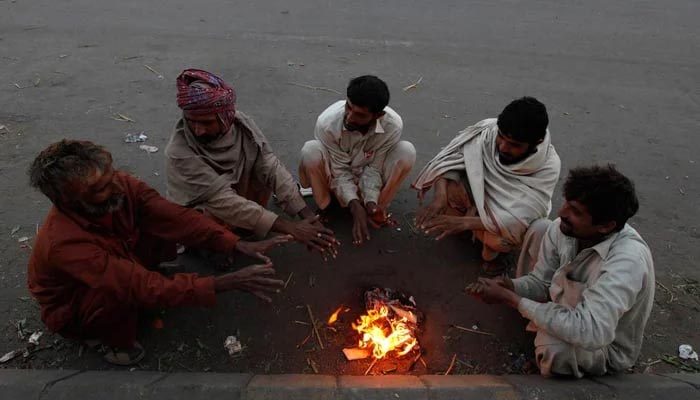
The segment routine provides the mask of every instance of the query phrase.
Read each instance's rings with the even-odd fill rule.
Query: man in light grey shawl
[[[235,109],[235,91],[218,77],[208,72],[189,68],[177,78],[177,101],[184,114],[177,124],[165,151],[168,195],[171,200],[183,206],[196,208],[231,228],[242,228],[252,231],[259,237],[266,237],[270,231],[291,235],[298,241],[326,256],[335,256],[338,244],[332,231],[324,227],[302,198],[295,180],[273,152],[266,138],[251,118]],[[290,218],[282,217],[265,208],[273,192],[276,196],[278,204]],[[301,220],[292,220],[297,215]]]
[[[497,118],[483,120],[463,131],[433,159],[422,170],[412,186],[418,191],[420,200],[431,187],[435,187],[433,201],[417,213],[416,223],[419,228],[430,234],[436,233],[438,241],[448,235],[469,231],[483,244],[482,257],[485,261],[492,261],[501,253],[511,252],[520,248],[526,232],[533,221],[547,217],[551,209],[551,198],[560,173],[560,160],[552,144],[548,128],[548,116],[544,104],[531,97],[523,97],[510,103]]]

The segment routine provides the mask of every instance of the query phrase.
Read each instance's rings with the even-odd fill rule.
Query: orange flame
[[[332,313],[327,322],[328,325],[332,325],[333,324],[337,321],[339,314],[342,310],[344,306],[344,305],[341,304],[335,311],[336,312]]]
[[[418,343],[407,323],[407,319],[404,317],[399,320],[388,318],[389,310],[387,306],[383,305],[377,309],[368,310],[367,315],[362,315],[357,322],[352,324],[353,329],[362,335],[358,346],[361,348],[371,348],[373,357],[379,359],[385,357],[390,351],[396,351],[398,356],[402,356],[410,352]]]

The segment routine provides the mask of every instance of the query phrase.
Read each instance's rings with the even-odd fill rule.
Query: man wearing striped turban
[[[182,116],[178,121],[166,149],[167,188],[170,199],[183,206],[196,208],[232,228],[240,228],[252,231],[259,237],[265,237],[271,232],[290,234],[298,241],[320,252],[324,257],[336,254],[337,241],[332,231],[324,227],[302,198],[296,181],[272,151],[267,139],[251,118],[235,109],[236,95],[234,89],[212,73],[196,69],[188,69],[183,71],[177,79],[177,104],[182,110]],[[266,208],[270,197],[274,193],[279,206],[290,218],[279,216]]]

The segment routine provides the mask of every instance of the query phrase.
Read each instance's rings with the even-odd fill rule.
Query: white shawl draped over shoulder
[[[560,169],[560,160],[552,144],[548,129],[542,144],[538,145],[535,153],[516,164],[505,165],[500,162],[496,146],[496,138],[498,133],[497,118],[483,120],[463,130],[424,167],[412,186],[421,196],[428,191],[439,177],[449,171],[466,171],[472,194],[482,222],[488,231],[498,235],[515,245],[520,246],[526,231],[531,222],[537,219],[547,217],[551,210],[551,198],[559,177]]]

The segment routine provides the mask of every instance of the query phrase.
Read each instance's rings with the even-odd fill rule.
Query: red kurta
[[[52,207],[37,236],[28,267],[28,288],[41,306],[42,318],[50,331],[57,332],[82,330],[87,323],[96,329],[107,328],[110,324],[126,318],[130,321],[120,321],[130,326],[135,315],[115,315],[115,310],[136,310],[140,308],[187,306],[215,306],[214,278],[182,273],[168,278],[143,266],[156,266],[163,258],[163,244],[168,243],[173,250],[175,243],[226,253],[233,253],[238,237],[224,227],[194,210],[181,207],[166,200],[145,183],[123,172],[115,172],[115,178],[126,194],[122,208],[112,214],[112,227],[99,226],[73,213]]]

